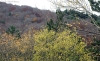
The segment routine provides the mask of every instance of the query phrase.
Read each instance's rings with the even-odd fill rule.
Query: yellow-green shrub
[[[65,30],[61,32],[57,33],[57,32],[50,30],[52,31],[48,31],[47,29],[43,29],[45,30],[41,30],[40,32],[35,33],[34,38],[35,42],[34,49],[33,57],[33,61],[93,61],[89,55],[88,51],[87,53],[85,49],[86,44],[83,42],[82,41],[81,37],[77,36],[75,32],[71,32],[70,30]]]
[[[0,61],[27,61],[31,60],[31,59],[33,56],[32,51],[33,53],[33,46],[34,44],[33,37],[30,32],[26,33],[25,32],[22,36],[21,34],[21,38],[19,38],[19,39],[14,36],[10,34],[5,33],[1,35],[0,36]]]

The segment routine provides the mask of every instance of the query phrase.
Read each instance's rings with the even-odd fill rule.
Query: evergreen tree
[[[61,31],[65,28],[67,27],[66,24],[65,20],[64,22],[63,19],[63,18],[65,14],[66,13],[62,12],[59,8],[56,12],[57,16],[57,21],[55,23],[51,18],[50,21],[47,22],[47,28],[49,31],[52,30],[57,31],[55,32]]]
[[[100,1],[88,0],[90,3],[92,10],[95,11],[100,12]]]
[[[13,37],[14,33],[16,37],[20,38],[21,37],[20,34],[19,30],[17,30],[15,26],[11,26],[7,29],[6,33],[9,34],[11,34]]]

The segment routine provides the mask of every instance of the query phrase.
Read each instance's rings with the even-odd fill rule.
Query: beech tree
[[[54,30],[49,31],[46,29],[42,29],[44,30],[40,30],[40,31],[35,33],[34,35],[34,39],[35,45],[34,43],[33,57],[33,61],[95,61],[90,57],[92,56],[88,56],[92,53],[87,52],[85,46],[86,48],[86,44],[83,42],[82,41],[83,39],[74,32],[72,32],[72,31],[68,29],[61,32],[57,32],[53,31]]]

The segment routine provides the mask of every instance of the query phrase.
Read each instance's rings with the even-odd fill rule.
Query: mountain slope
[[[41,10],[37,8],[33,8],[28,6],[20,6],[9,4],[5,4],[7,3],[0,2],[0,29],[1,33],[3,30],[6,31],[8,27],[9,28],[11,26],[15,26],[17,28],[21,31],[23,32],[32,27],[36,28],[40,28],[44,25],[46,24],[47,20],[49,20],[51,18],[55,20],[56,16],[56,14],[48,10]]]
[[[54,12],[52,12],[48,10],[40,10],[40,9],[27,6],[20,6],[9,4],[5,4],[7,3],[0,2],[0,31],[1,33],[7,30],[10,26],[14,26],[22,33],[26,31],[29,31],[27,30],[31,28],[38,29],[39,29],[45,26],[48,20],[49,21],[51,19],[56,20],[54,21],[58,20],[56,18],[56,13]],[[77,29],[78,34],[82,36],[83,37],[88,38],[95,37],[93,36],[99,37],[100,34],[98,33],[100,33],[96,27],[92,24],[91,23],[89,18],[85,19],[79,19],[79,20],[78,22],[74,20],[67,19],[65,18],[69,15],[67,15],[64,17],[64,21],[66,21],[72,25],[72,27],[76,27]]]

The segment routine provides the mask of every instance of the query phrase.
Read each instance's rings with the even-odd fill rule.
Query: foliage
[[[20,38],[20,34],[19,30],[17,30],[15,26],[11,26],[7,29],[6,33],[13,35],[15,34],[15,36]]]
[[[91,15],[92,9],[91,11],[91,6],[90,6],[88,1],[86,0],[48,0],[53,4],[53,6],[54,4],[57,9],[59,7],[63,9],[64,8],[69,10],[71,10],[69,9],[74,10],[86,13],[90,15]]]
[[[57,16],[57,21],[55,23],[54,20],[50,19],[51,20],[47,22],[47,26],[48,30],[53,30],[57,32],[60,31],[64,30],[65,28],[68,29],[69,27],[67,21],[64,21],[64,16],[68,18],[66,19],[76,20],[81,19],[85,19],[89,18],[88,14],[84,14],[83,12],[79,12],[74,10],[68,10],[66,9],[65,11],[61,11],[59,8],[56,12]],[[71,25],[70,23],[69,25]]]
[[[64,12],[67,18],[68,19],[75,20],[82,19],[86,19],[91,18],[91,21],[94,25],[96,25],[100,27],[100,16],[98,16],[94,14],[91,15],[91,17],[86,13],[86,14],[82,12],[80,12],[73,10],[67,10],[67,8]]]
[[[10,11],[8,15],[11,16],[12,16],[12,13]]]
[[[58,21],[62,21],[63,19],[63,17],[65,13],[63,12],[59,9],[57,9],[56,12]]]
[[[57,32],[53,31],[54,30],[48,31],[47,29],[43,29],[45,30],[41,30],[40,32],[35,33],[34,38],[35,43],[34,48],[33,57],[33,61],[93,61],[89,55],[91,53],[86,52],[85,48],[86,46],[86,45],[83,41],[82,43],[82,38],[76,35],[76,33],[72,32],[69,30],[65,30],[61,32]]]
[[[90,3],[92,10],[99,12],[100,12],[100,1],[97,1],[97,2],[93,0],[88,0]]]
[[[65,27],[66,29],[66,23],[67,22],[63,21],[63,16],[64,18],[65,12],[64,14],[61,10],[57,10],[56,12],[57,16],[57,21],[55,23],[51,18],[50,21],[47,22],[47,26],[48,30],[52,30],[57,31],[55,32],[62,31]]]
[[[90,18],[94,26],[95,25],[98,29],[100,29],[100,26],[99,27],[97,23],[99,23],[99,22],[96,23],[95,20],[91,16],[93,14],[91,8],[92,7],[93,10],[98,11],[100,12],[100,1],[97,2],[94,2],[94,0],[50,0],[51,3],[53,3],[56,7],[65,8],[69,10],[75,10],[75,11],[83,12],[86,13],[86,16],[87,16],[87,13]],[[73,16],[73,15],[69,15],[69,17],[68,17],[69,19],[77,19],[76,17],[78,16],[76,14]],[[79,17],[85,17],[81,15],[78,15]],[[90,5],[89,5],[89,2],[90,2]],[[71,14],[76,12],[73,12]],[[88,1],[90,1],[88,2]],[[90,5],[91,5],[91,6]]]
[[[47,23],[48,30],[52,30],[53,29],[58,30],[56,29],[55,29],[53,20],[52,19],[48,22]],[[57,28],[57,27],[56,26],[56,28]]]
[[[95,38],[94,37],[94,42],[92,42],[90,47],[87,49],[93,54],[90,56],[93,56],[91,57],[97,61],[100,61],[100,40],[99,40]]]
[[[31,60],[33,56],[32,51],[33,53],[33,47],[34,43],[33,38],[33,32],[32,32],[28,31],[30,32],[24,33],[24,34],[20,36],[22,37],[18,39],[14,36],[10,34],[5,33],[1,35],[0,36],[0,61],[30,61]]]
[[[69,19],[78,19],[76,17],[84,19],[89,18],[88,14],[82,13],[84,12],[80,12],[73,10],[67,10],[66,8],[65,12],[68,18],[70,16],[72,17]]]
[[[92,17],[95,21],[96,25],[100,26],[100,16],[95,15],[91,15]]]
[[[0,23],[5,24],[5,21],[3,20],[1,21],[0,22]]]

